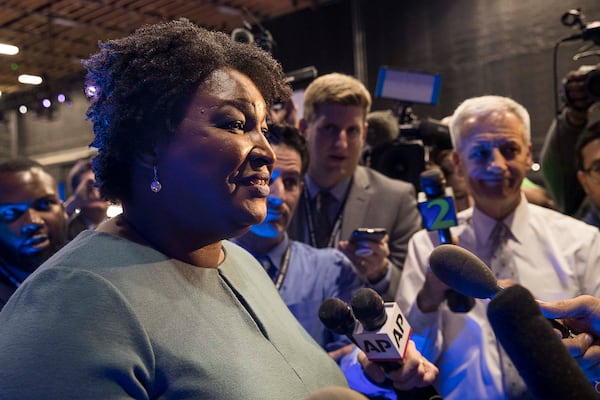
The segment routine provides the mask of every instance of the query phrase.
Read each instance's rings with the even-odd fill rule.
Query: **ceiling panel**
[[[181,17],[185,17],[201,26],[230,33],[233,29],[242,27],[245,21],[252,25],[309,7],[315,8],[331,0],[232,0],[228,1],[208,0],[0,0],[0,42],[17,46],[21,49],[15,56],[0,55],[0,90],[4,95],[31,89],[31,86],[18,83],[17,78],[19,74],[31,74],[44,76],[50,81],[61,81],[84,71],[79,61],[96,52],[98,41],[125,36],[140,26]]]

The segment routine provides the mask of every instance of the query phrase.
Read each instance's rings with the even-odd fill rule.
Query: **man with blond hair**
[[[301,199],[295,216],[288,230],[291,238],[319,247],[337,247],[353,262],[360,274],[374,286],[380,281],[385,287],[376,288],[387,300],[393,300],[397,284],[406,254],[408,240],[421,226],[421,219],[417,209],[414,189],[409,183],[391,179],[373,170],[358,165],[367,134],[366,118],[371,106],[371,96],[363,84],[353,77],[336,72],[316,78],[307,88],[304,95],[303,116],[299,123],[300,129],[307,140],[310,157],[310,162]],[[349,240],[353,231],[358,228],[385,228],[388,234],[383,237],[357,241]]]

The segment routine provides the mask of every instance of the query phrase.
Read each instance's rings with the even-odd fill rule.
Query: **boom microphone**
[[[489,304],[487,312],[488,318],[497,337],[527,385],[528,390],[538,399],[597,399],[594,389],[583,373],[553,330],[551,325],[543,316],[537,303],[531,293],[521,285],[515,285],[500,291]]]

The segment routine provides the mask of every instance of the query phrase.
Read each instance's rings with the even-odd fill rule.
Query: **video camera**
[[[585,73],[584,87],[586,92],[592,100],[596,101],[600,101],[600,70],[597,69],[595,65],[584,65],[578,69],[584,73]]]
[[[392,69],[384,66],[380,68],[374,97],[393,99],[398,101],[397,115],[399,126],[399,134],[397,139],[391,143],[373,148],[370,155],[370,167],[390,177],[403,180],[412,183],[418,192],[420,188],[420,174],[425,168],[425,163],[431,151],[440,151],[446,149],[453,149],[448,126],[432,118],[421,120],[413,113],[412,104],[417,103],[434,105],[438,102],[441,79],[440,74],[430,74]]]
[[[253,43],[266,52],[271,53],[276,46],[276,43],[272,35],[269,30],[265,29],[257,18],[247,10],[244,7],[244,11],[251,19],[255,21],[255,25],[252,25],[244,19],[243,22],[244,27],[234,29],[231,34],[231,39],[236,42],[249,44]]]
[[[592,49],[593,45],[600,46],[600,21],[595,21],[587,23],[581,8],[569,10],[562,15],[561,19],[561,23],[565,26],[578,29],[578,33],[569,36],[562,39],[557,43],[556,47],[561,43],[572,41],[578,41],[591,42],[584,51],[579,52],[573,56],[573,61],[592,56],[600,56],[600,49]],[[584,87],[591,100],[596,101],[600,101],[600,70],[594,65],[585,65],[580,67],[580,71],[584,73]],[[556,51],[555,49],[554,60],[554,78],[556,82]],[[558,99],[556,91],[555,96],[556,101],[555,106],[557,115],[559,114]]]

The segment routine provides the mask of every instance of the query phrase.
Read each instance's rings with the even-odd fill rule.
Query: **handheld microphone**
[[[521,285],[515,285],[499,291],[489,304],[487,314],[495,334],[527,385],[529,391],[538,399],[597,399],[597,395],[584,374],[554,332],[551,325],[543,316],[537,303],[531,293]]]
[[[452,244],[452,239],[449,227],[457,225],[457,220],[453,198],[452,189],[446,186],[446,182],[442,171],[437,168],[423,171],[420,175],[420,180],[423,191],[418,193],[418,204],[425,228],[430,231],[437,230],[441,244]],[[445,295],[449,308],[454,312],[468,312],[474,307],[474,300],[453,290],[448,290]]]
[[[490,268],[480,259],[468,250],[454,245],[441,245],[434,249],[431,254],[429,260],[430,266],[435,275],[444,283],[463,295],[483,299],[491,299],[504,290],[498,283]],[[568,327],[562,323],[554,319],[548,319],[552,326],[560,331],[563,338],[572,337],[572,333]]]
[[[490,269],[482,260],[466,249],[453,245],[440,245],[434,249],[430,255],[429,264],[434,274],[444,283],[460,293],[476,298],[485,299],[494,297],[503,288],[498,285],[497,280]]]
[[[420,174],[420,181],[423,192],[419,192],[418,197],[418,205],[423,219],[423,223],[426,229],[430,231],[438,230],[441,244],[451,244],[452,240],[449,228],[457,225],[457,221],[452,191],[452,188],[447,187],[443,173],[439,168],[434,168],[425,171]]]
[[[352,311],[359,323],[354,329],[353,336],[357,344],[365,353],[370,360],[380,362],[402,363],[405,358],[408,345],[412,330],[408,322],[395,302],[385,303],[377,292],[369,288],[361,288],[354,292],[351,301]]]
[[[330,298],[324,301],[319,308],[319,317],[321,321],[327,328],[336,333],[345,335],[364,352],[369,360],[376,362],[383,367],[384,371],[392,371],[400,368],[405,357],[412,331],[407,321],[400,311],[396,303],[385,303],[379,294],[371,289],[358,289],[352,297],[352,308],[339,298]],[[429,385],[428,387],[414,389],[416,398],[436,398],[437,392]],[[383,384],[374,382],[376,384],[385,387],[393,388],[393,382],[387,377]],[[406,396],[405,392],[393,390],[397,393]],[[358,320],[354,317],[356,312]]]
[[[349,305],[340,299],[333,297],[325,300],[320,306],[318,312],[319,318],[326,328],[337,334],[344,335],[348,337],[354,344],[358,345],[353,336],[353,334],[357,324],[357,320],[355,318]]]

